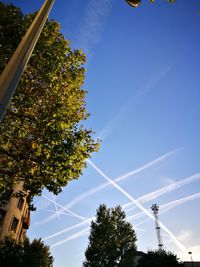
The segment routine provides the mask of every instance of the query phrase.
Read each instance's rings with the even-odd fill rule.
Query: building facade
[[[30,221],[30,213],[27,202],[26,201],[26,196],[20,197],[16,197],[12,196],[12,195],[16,193],[16,192],[23,191],[23,184],[22,182],[18,184],[17,184],[14,189],[12,194],[8,201],[7,200],[7,204],[3,205],[0,206],[0,240],[4,239],[6,237],[10,237],[17,241],[18,242],[22,242],[25,240],[26,236],[26,232],[29,227]]]

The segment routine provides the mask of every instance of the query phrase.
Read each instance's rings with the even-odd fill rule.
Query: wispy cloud
[[[100,42],[103,30],[103,29],[106,19],[110,12],[112,7],[112,0],[91,0],[88,5],[86,11],[84,20],[78,32],[78,37],[77,37],[79,45],[79,46],[83,48],[84,52],[85,52],[89,55],[93,54],[94,47]]]
[[[180,234],[178,236],[177,234],[177,239],[182,242],[184,241],[185,242],[191,239],[192,233],[191,231],[185,230],[181,230]]]
[[[152,214],[146,209],[134,198],[111,179],[101,170],[90,160],[87,160],[88,163],[105,179],[113,185],[113,187],[114,187],[124,195],[135,205],[142,211],[150,218],[154,220],[154,218]],[[181,243],[177,239],[175,235],[161,222],[160,221],[160,226],[165,232],[169,234],[169,235],[173,241],[177,246],[180,250],[185,251],[187,251],[186,247]]]

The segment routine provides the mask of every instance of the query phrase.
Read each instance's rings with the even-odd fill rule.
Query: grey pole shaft
[[[30,57],[39,37],[42,30],[47,19],[55,0],[46,0],[28,30],[22,40],[15,52],[6,66],[0,77],[0,124],[6,111],[10,100],[15,91],[16,88],[20,80],[22,74],[28,62]]]

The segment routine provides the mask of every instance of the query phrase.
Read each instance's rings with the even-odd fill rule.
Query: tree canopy
[[[131,224],[125,220],[125,214],[122,210],[120,206],[111,209],[106,207],[105,205],[100,205],[97,211],[96,221],[92,221],[89,239],[89,244],[85,252],[86,261],[83,264],[84,267],[123,267],[131,267],[135,266],[136,239],[136,235],[133,229]]]
[[[148,253],[141,257],[141,258],[138,263],[137,267],[176,267],[183,266],[183,264],[178,262],[178,259],[176,255],[171,252],[168,252],[164,250],[158,250],[154,251],[148,251]]]
[[[48,246],[44,245],[44,243],[40,240],[42,239],[34,239],[31,243],[27,238],[24,243],[25,244],[19,243],[15,243],[17,242],[11,239],[7,238],[4,240],[0,241],[0,266],[7,267],[52,267],[53,265],[53,258],[50,253],[49,248]]]
[[[71,50],[69,43],[60,32],[60,27],[58,23],[53,20],[48,20],[45,25],[40,37],[31,57],[8,109],[7,113],[0,127],[0,196],[2,200],[5,194],[10,190],[17,181],[24,181],[24,187],[31,192],[30,196],[39,195],[44,187],[57,195],[68,182],[79,177],[86,164],[85,160],[89,157],[91,153],[98,150],[98,143],[92,139],[93,130],[87,129],[80,122],[87,119],[89,115],[86,110],[86,104],[85,100],[86,92],[83,88],[85,70],[84,66],[85,60],[85,56],[81,50]],[[12,5],[8,5],[0,2],[0,25],[1,29],[0,40],[0,72],[2,72],[9,59],[12,55],[36,14],[23,15],[20,9]]]

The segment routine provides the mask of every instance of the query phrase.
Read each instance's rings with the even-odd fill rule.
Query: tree
[[[80,122],[88,118],[85,100],[86,92],[83,87],[85,68],[84,70],[85,56],[81,50],[72,50],[69,45],[69,41],[65,40],[63,35],[59,32],[60,25],[53,20],[47,21],[19,84],[0,129],[0,199],[2,200],[15,183],[23,180],[25,189],[30,190],[30,197],[40,194],[44,187],[57,195],[68,182],[79,177],[84,166],[86,166],[85,160],[89,157],[91,153],[98,150],[98,143],[92,139],[92,131],[83,127]],[[12,5],[6,5],[0,1],[0,23],[1,27],[0,40],[0,73],[4,68],[36,14],[23,15],[20,9]]]
[[[0,266],[7,267],[52,267],[53,265],[53,258],[50,253],[49,248],[48,246],[44,245],[44,243],[40,240],[42,239],[34,239],[31,243],[28,239],[26,240],[25,240],[24,244],[20,243],[16,243],[16,241],[8,238],[4,239],[6,240],[0,241]]]
[[[10,239],[6,238],[5,240],[1,241],[0,242],[0,266],[9,267],[18,267],[22,266],[23,250],[23,248],[21,244],[18,244],[14,241]]]
[[[53,265],[53,258],[50,253],[49,248],[48,246],[44,245],[43,241],[40,239],[35,239],[30,243],[29,239],[26,239],[24,243],[24,251],[25,251],[23,259],[23,265],[27,267],[52,267]]]
[[[183,266],[183,264],[178,262],[177,256],[174,254],[170,252],[166,252],[165,250],[158,250],[154,251],[148,251],[148,253],[146,254],[139,260],[138,267],[153,267],[151,266],[158,267],[176,267]]]
[[[122,210],[120,206],[111,209],[106,207],[106,205],[100,205],[97,211],[96,221],[92,221],[89,239],[89,244],[85,252],[86,261],[83,264],[84,267],[123,267],[132,267],[134,266],[136,247],[136,235],[133,229],[131,224],[125,220],[125,214]]]

